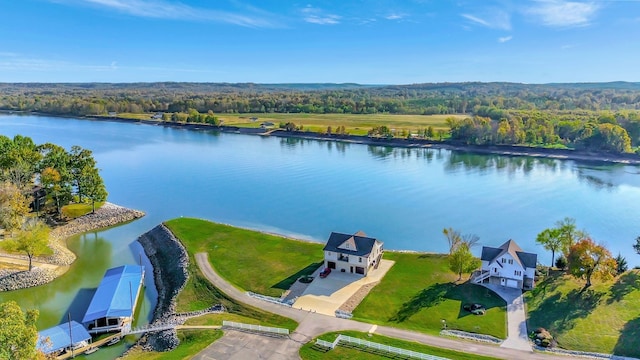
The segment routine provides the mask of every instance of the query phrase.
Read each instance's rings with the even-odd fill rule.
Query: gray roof
[[[481,256],[481,260],[491,262],[503,255],[503,254],[508,253],[525,268],[535,268],[537,263],[537,254],[524,252],[513,240],[509,240],[497,248],[489,247],[483,247]]]
[[[353,235],[333,232],[332,232],[323,250],[328,251],[352,255],[359,256],[365,256],[371,253],[373,247],[378,241],[377,239],[368,237],[362,232],[360,231]],[[343,249],[337,247],[339,246],[352,237],[356,245],[356,249]]]

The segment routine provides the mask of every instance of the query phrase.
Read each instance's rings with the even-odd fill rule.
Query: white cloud
[[[527,14],[533,16],[535,20],[541,22],[543,25],[553,27],[571,27],[588,26],[600,8],[599,5],[593,2],[581,2],[561,0],[534,0],[535,4],[526,10]]]
[[[304,21],[315,24],[324,25],[334,25],[340,23],[341,16],[333,14],[328,14],[322,10],[309,5],[301,10]]]
[[[513,39],[513,36],[505,36],[507,37],[502,37],[498,38],[498,42],[503,43],[507,42]]]
[[[134,16],[150,18],[155,18],[190,21],[190,20],[219,22],[248,27],[276,27],[274,23],[263,15],[258,15],[258,12],[242,14],[228,11],[224,11],[201,8],[198,8],[177,2],[158,0],[48,0],[56,3],[81,5],[105,8]]]
[[[405,16],[404,14],[392,13],[385,17],[385,19],[390,20],[399,20],[404,18]]]
[[[474,24],[479,25],[490,28],[496,29],[507,30],[511,30],[511,25],[510,16],[507,12],[498,9],[494,9],[489,11],[482,15],[476,15],[465,13],[460,15]]]

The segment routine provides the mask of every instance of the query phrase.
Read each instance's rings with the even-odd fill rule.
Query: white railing
[[[259,325],[246,324],[228,321],[223,321],[223,327],[240,329],[245,330],[261,332],[282,335],[289,335],[289,331],[288,329],[272,327],[267,327]]]
[[[334,343],[318,339],[316,341],[316,345],[322,346],[326,348],[332,349],[339,344],[343,343],[355,345],[359,347],[364,347],[378,351],[385,352],[392,354],[397,354],[403,356],[417,359],[432,360],[450,360],[445,358],[395,347],[351,337],[339,334]]]
[[[316,345],[318,345],[327,348],[331,349],[335,348],[335,343],[330,342],[319,339],[316,340]]]
[[[293,303],[288,302],[284,302],[279,298],[263,295],[251,292],[247,292],[246,294],[251,297],[261,300],[280,305],[291,307]]]
[[[491,273],[490,271],[482,271],[473,278],[475,279],[473,279],[475,283],[479,283],[490,277]]]
[[[168,330],[176,328],[177,324],[164,324],[166,325],[151,326],[153,325],[144,326],[136,328],[132,328],[124,329],[123,327],[122,333],[121,331],[122,336],[134,334],[138,334],[157,331],[161,331]]]
[[[335,311],[335,316],[338,318],[350,319],[353,317],[352,313],[338,309],[338,310]]]

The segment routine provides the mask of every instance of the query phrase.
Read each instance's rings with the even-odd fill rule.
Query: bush
[[[556,268],[563,270],[567,267],[567,261],[565,257],[561,255],[556,259],[555,264]]]
[[[543,328],[538,328],[532,333],[531,337],[535,344],[543,347],[548,348],[556,346],[557,344],[553,337],[549,332],[549,331]]]

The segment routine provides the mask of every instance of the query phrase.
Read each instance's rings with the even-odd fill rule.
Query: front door
[[[505,278],[501,278],[501,285],[504,286],[505,286]]]
[[[354,271],[353,266],[350,267],[350,272],[353,273]]]

